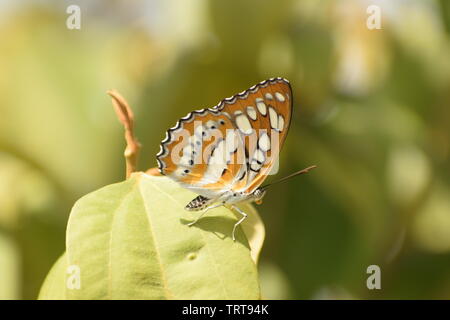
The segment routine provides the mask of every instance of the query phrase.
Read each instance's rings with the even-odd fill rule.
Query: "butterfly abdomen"
[[[201,195],[199,195],[191,201],[186,205],[185,209],[189,211],[198,211],[202,210],[211,203],[212,200]]]

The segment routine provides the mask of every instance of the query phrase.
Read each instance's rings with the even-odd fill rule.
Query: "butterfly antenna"
[[[266,185],[261,187],[262,190],[264,190],[273,185],[287,180],[296,176],[307,173],[311,170],[317,167],[316,165],[312,165],[312,166],[306,168],[299,171],[293,173],[281,179]]]

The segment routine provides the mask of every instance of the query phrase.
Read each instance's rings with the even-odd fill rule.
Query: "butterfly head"
[[[252,195],[254,200],[256,204],[260,204],[262,203],[262,199],[264,196],[266,192],[263,188],[259,187],[254,191]]]

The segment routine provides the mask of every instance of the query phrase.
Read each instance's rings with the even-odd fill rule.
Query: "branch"
[[[126,100],[115,90],[110,90],[106,93],[112,97],[112,103],[119,120],[124,127],[125,131],[125,138],[127,145],[124,154],[126,161],[126,178],[128,178],[133,172],[137,171],[137,162],[139,153],[141,146],[139,142],[134,135],[133,126],[134,128],[134,115]]]

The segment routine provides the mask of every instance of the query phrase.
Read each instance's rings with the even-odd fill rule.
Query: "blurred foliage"
[[[281,157],[280,177],[312,163],[320,167],[310,174],[273,188],[259,209],[266,226],[266,243],[261,255],[260,269],[263,296],[269,298],[445,298],[450,299],[450,6],[448,1],[377,1],[382,13],[382,30],[367,30],[366,23],[368,1],[231,0],[227,1],[200,0],[106,1],[75,1],[0,2],[0,291],[0,298],[35,298],[47,272],[64,250],[64,236],[68,213],[75,200],[99,187],[122,180],[124,175],[122,129],[116,119],[105,91],[114,87],[125,96],[135,110],[138,136],[143,144],[140,166],[143,170],[156,165],[154,157],[166,129],[191,110],[216,104],[219,99],[235,94],[268,77],[281,76],[288,78],[293,85],[295,106],[293,123]],[[367,265],[378,264],[382,271],[382,290],[369,291],[366,287]],[[79,4],[82,12],[81,30],[67,30],[65,23],[68,4]]]

